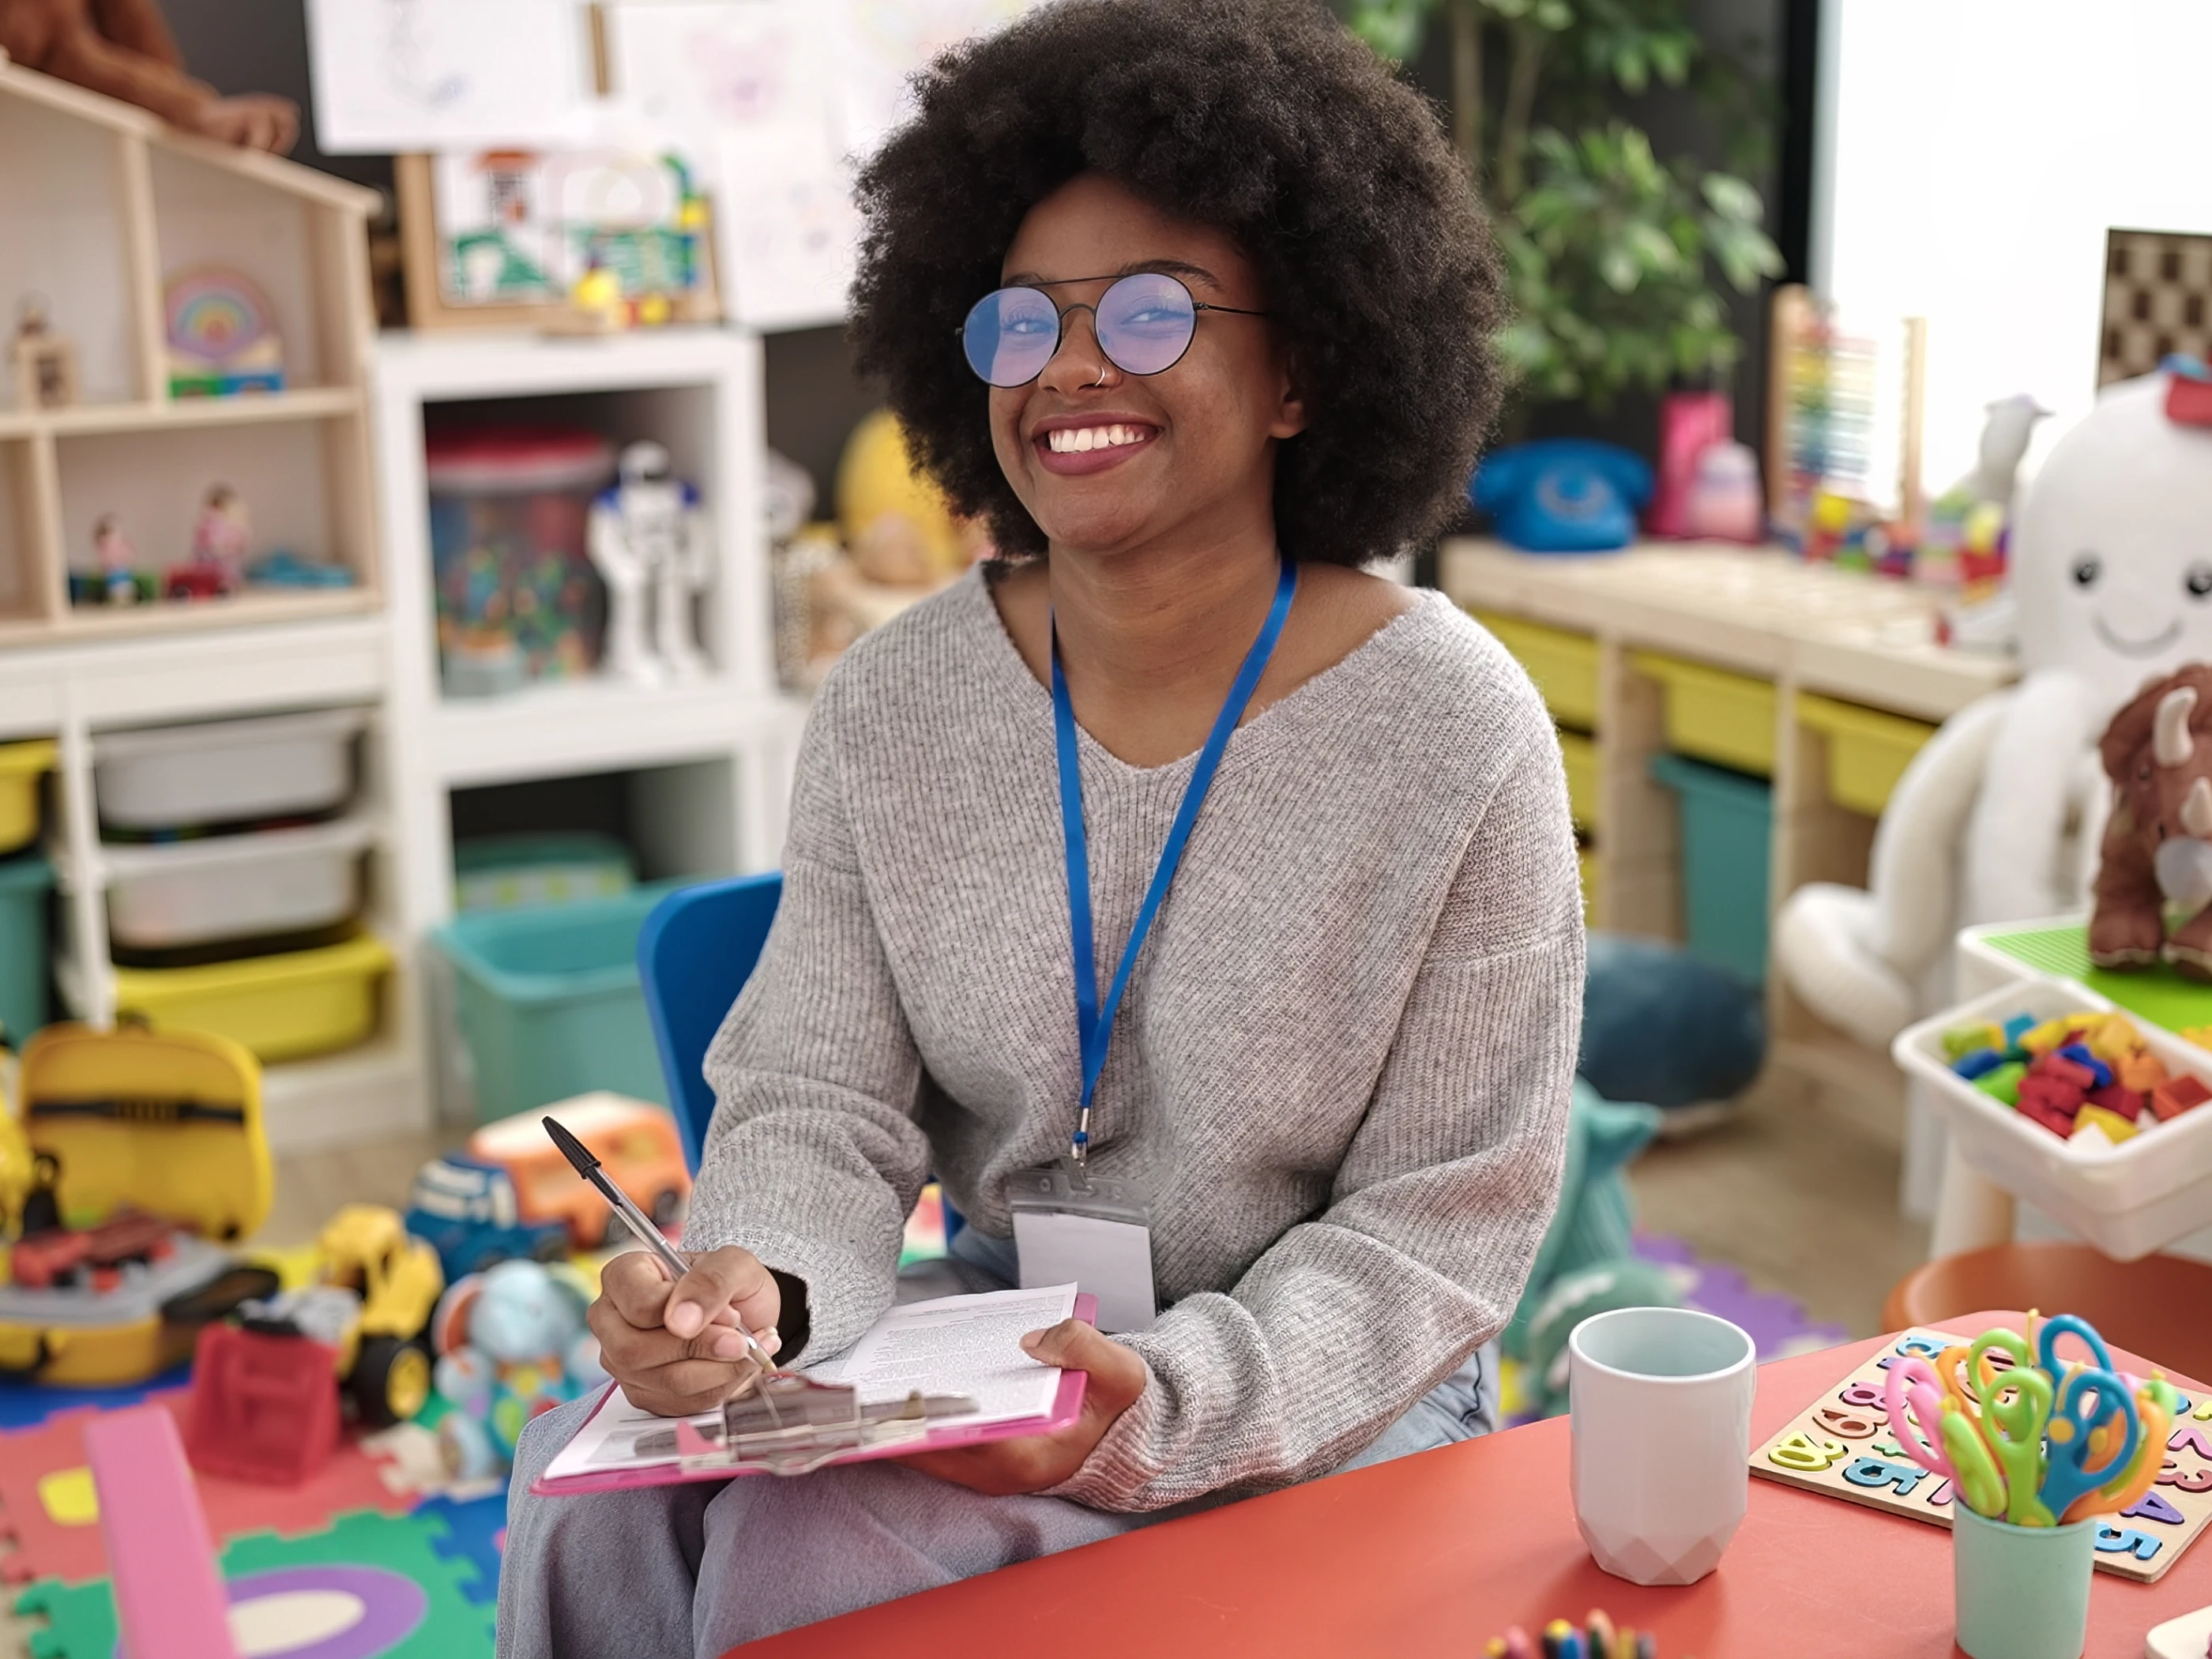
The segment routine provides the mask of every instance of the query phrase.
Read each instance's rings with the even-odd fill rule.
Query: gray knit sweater
[[[1456,1367],[1509,1319],[1558,1194],[1584,962],[1576,863],[1559,749],[1536,692],[1498,644],[1434,592],[1344,659],[1250,718],[1232,738],[1126,995],[1097,1092],[1092,1157],[1102,1171],[1140,1170],[1152,1184],[1154,1273],[1164,1313],[1149,1334],[1124,1338],[1148,1363],[1148,1387],[1059,1493],[1107,1510],[1150,1510],[1214,1492],[1284,1486],[1340,1465]],[[813,1357],[846,1347],[892,1302],[902,1219],[933,1170],[971,1226],[1010,1237],[1007,1177],[1066,1152],[1080,1082],[1050,697],[1020,658],[975,575],[857,643],[821,689],[798,763],[781,908],[762,961],[710,1048],[704,1069],[718,1096],[686,1243],[741,1245],[808,1285]],[[1101,985],[1109,980],[1194,763],[1135,769],[1082,735],[1081,758]]]

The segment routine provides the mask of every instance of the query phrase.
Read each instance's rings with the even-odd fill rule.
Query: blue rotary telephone
[[[1648,501],[1653,487],[1652,469],[1642,459],[1619,447],[1590,440],[1554,439],[1521,444],[1498,452],[1482,460],[1468,492],[1473,506],[1491,516],[1500,539],[1522,550],[1547,553],[1601,551],[1626,547],[1637,535],[1636,511]]]

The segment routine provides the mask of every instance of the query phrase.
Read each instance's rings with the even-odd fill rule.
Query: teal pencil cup
[[[2021,1527],[1984,1517],[1961,1501],[1954,1501],[1955,1631],[1959,1646],[1972,1659],[2079,1659],[2084,1650],[2095,1536],[2102,1517],[2055,1528]]]

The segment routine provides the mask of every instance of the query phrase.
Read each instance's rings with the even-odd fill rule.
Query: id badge
[[[1141,1183],[1124,1176],[1101,1176],[1063,1158],[1045,1168],[1024,1172],[1008,1183],[1022,1288],[1049,1286],[1071,1283],[1098,1300],[1098,1328],[1108,1334],[1143,1332],[1152,1328],[1157,1311],[1150,1243],[1148,1194]]]

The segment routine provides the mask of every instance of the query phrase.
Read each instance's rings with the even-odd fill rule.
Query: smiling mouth
[[[2112,649],[2126,656],[2142,658],[2155,655],[2178,641],[2182,633],[2182,623],[2178,619],[2172,621],[2155,635],[2146,641],[2130,641],[2116,634],[2100,616],[2092,614],[2093,628],[2101,641]]]

